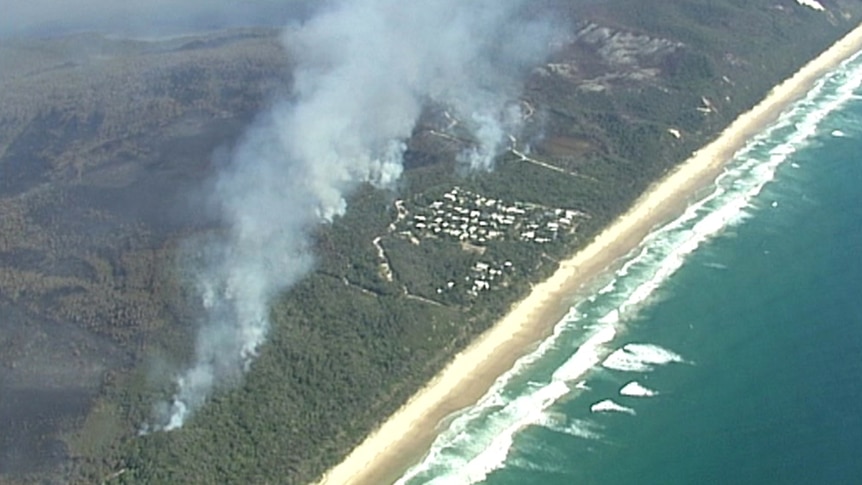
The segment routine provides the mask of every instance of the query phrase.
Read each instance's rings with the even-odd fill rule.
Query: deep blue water
[[[403,479],[404,484],[564,484],[773,483],[862,483],[862,306],[862,98],[862,59],[853,60],[835,71],[739,154],[705,200],[694,202],[685,216],[658,230],[584,301],[574,302],[572,311],[557,327],[555,335],[501,379],[480,403],[466,411],[439,437],[428,457]]]

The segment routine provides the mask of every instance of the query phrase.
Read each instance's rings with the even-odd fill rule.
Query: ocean
[[[451,418],[426,457],[403,476],[399,484],[483,484],[862,483],[862,294],[862,57],[854,57],[822,79],[810,92],[740,151],[716,183],[702,192],[681,217],[657,229],[608,276],[574,304],[552,335],[498,380],[482,401]]]

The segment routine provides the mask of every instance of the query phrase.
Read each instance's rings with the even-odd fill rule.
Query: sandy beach
[[[775,120],[787,106],[805,94],[819,78],[862,48],[862,25],[802,68],[794,76],[775,87],[766,98],[749,111],[741,115],[712,142],[696,152],[666,177],[652,185],[629,210],[597,236],[590,244],[562,263],[550,278],[536,285],[526,298],[513,305],[509,313],[454,358],[443,370],[375,431],[341,463],[329,471],[318,483],[329,485],[360,484],[377,485],[393,482],[426,453],[437,433],[440,421],[452,413],[478,401],[498,377],[512,367],[514,362],[548,334],[572,304],[572,296],[587,283],[613,266],[614,262],[634,249],[653,228],[683,211],[697,191],[713,182],[733,155],[754,136]]]

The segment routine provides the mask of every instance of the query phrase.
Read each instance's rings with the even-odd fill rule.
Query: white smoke
[[[553,30],[548,21],[528,20],[530,0],[342,0],[326,6],[305,24],[285,31],[282,39],[296,64],[292,99],[272,107],[249,131],[216,183],[215,198],[228,233],[222,238],[199,247],[199,293],[207,314],[198,334],[193,365],[177,378],[177,391],[171,403],[163,405],[155,428],[169,430],[182,426],[189,414],[202,405],[217,384],[238,379],[255,357],[268,331],[268,305],[274,296],[308,272],[312,263],[308,236],[315,226],[345,213],[347,194],[361,182],[389,188],[400,176],[406,144],[426,102],[441,103],[471,131],[475,143],[458,158],[473,169],[489,169],[509,133],[517,129],[522,118],[517,97],[524,73],[547,54]]]

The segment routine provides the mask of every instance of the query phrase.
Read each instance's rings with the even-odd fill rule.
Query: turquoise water
[[[460,414],[440,436],[427,457],[408,472],[400,483],[410,484],[735,483],[860,483],[862,476],[862,291],[862,97],[862,59],[856,58],[836,70],[740,153],[705,198],[692,204],[686,214],[657,231],[585,300],[577,302],[549,339],[502,377],[480,403]]]

